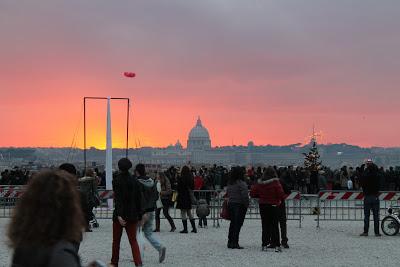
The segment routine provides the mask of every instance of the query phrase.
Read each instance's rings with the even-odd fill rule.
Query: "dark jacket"
[[[248,207],[249,203],[248,189],[247,185],[244,181],[240,180],[239,179],[236,183],[232,184],[228,184],[227,187],[228,202],[231,203],[235,203],[242,204],[247,207]]]
[[[12,262],[11,267],[75,267],[80,267],[81,265],[79,257],[77,253],[76,249],[72,243],[65,241],[60,241],[52,246],[47,247],[35,246],[20,247],[15,249]]]
[[[380,179],[378,169],[373,166],[371,166],[366,168],[361,177],[361,178],[360,182],[364,193],[364,195],[371,195],[376,196],[379,194],[380,184]]]
[[[127,172],[120,172],[114,177],[112,182],[114,194],[115,206],[113,215],[113,219],[116,220],[118,216],[122,217],[125,221],[132,222],[136,222],[142,218],[143,212],[141,208],[141,198],[140,187],[139,183],[136,178],[132,176]]]
[[[279,206],[285,198],[285,194],[284,192],[280,181],[278,177],[273,179],[265,180],[259,179],[257,184],[253,185],[250,193],[251,197],[260,199],[259,200],[259,204],[267,204],[277,206]]]
[[[178,195],[177,198],[177,204],[176,208],[179,209],[185,210],[192,209],[192,204],[195,204],[191,202],[190,191],[194,189],[194,182],[193,178],[187,177],[179,177],[178,182],[177,191]]]

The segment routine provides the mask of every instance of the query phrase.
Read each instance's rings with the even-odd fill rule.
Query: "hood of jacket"
[[[275,182],[279,182],[280,181],[279,178],[274,178],[266,180],[258,179],[258,184],[271,184]]]
[[[146,187],[150,187],[149,188],[154,186],[154,180],[146,176],[140,176],[136,179],[138,179],[138,181]]]

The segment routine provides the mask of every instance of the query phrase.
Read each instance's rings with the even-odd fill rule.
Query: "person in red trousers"
[[[133,166],[130,160],[126,158],[123,158],[118,162],[119,172],[113,179],[113,186],[115,206],[113,217],[113,232],[112,253],[111,266],[118,267],[119,258],[120,242],[123,230],[125,228],[131,248],[133,258],[136,266],[142,266],[142,261],[140,252],[136,237],[137,228],[142,218],[141,203],[140,187],[136,178],[129,173],[129,169]]]

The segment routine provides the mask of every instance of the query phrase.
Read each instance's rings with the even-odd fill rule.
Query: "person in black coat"
[[[278,218],[280,230],[281,242],[282,246],[287,249],[289,248],[288,242],[287,231],[287,222],[286,205],[284,200],[278,208]],[[285,182],[281,179],[280,178],[280,182],[282,187],[285,194],[286,195],[290,195],[291,191]]]
[[[113,179],[113,186],[115,206],[113,214],[113,232],[112,255],[111,264],[118,267],[119,258],[120,242],[123,228],[125,228],[131,247],[132,254],[136,266],[142,266],[142,261],[140,252],[136,237],[137,229],[138,225],[142,218],[143,213],[141,206],[141,195],[139,182],[129,173],[129,169],[133,166],[130,160],[126,158],[123,158],[118,162],[119,172]]]
[[[368,236],[369,229],[370,213],[371,209],[373,211],[374,227],[375,236],[382,236],[379,232],[379,220],[380,202],[379,198],[380,180],[380,174],[378,168],[372,161],[373,160],[368,160],[366,166],[366,167],[361,176],[360,182],[364,195],[364,232],[359,236]]]
[[[187,218],[188,216],[192,227],[192,232],[197,233],[196,225],[195,224],[195,220],[191,211],[193,203],[192,198],[194,198],[194,194],[192,197],[194,186],[194,180],[193,175],[188,166],[184,166],[182,169],[181,174],[178,178],[177,193],[178,193],[177,200],[177,204],[176,208],[181,210],[181,215],[182,219],[183,229],[180,233],[188,233],[187,226]]]

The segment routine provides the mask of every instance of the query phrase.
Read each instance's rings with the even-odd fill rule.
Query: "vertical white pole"
[[[110,96],[107,99],[107,121],[106,142],[106,190],[112,190],[112,142],[111,121]],[[108,199],[108,205],[109,209],[113,209],[113,199]]]

